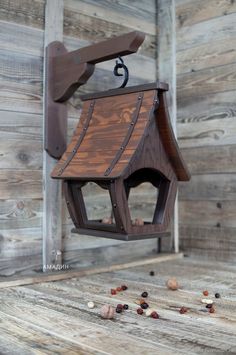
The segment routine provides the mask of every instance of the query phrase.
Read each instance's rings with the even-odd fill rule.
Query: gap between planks
[[[123,264],[117,264],[103,267],[84,269],[86,270],[64,272],[60,273],[41,274],[37,276],[30,276],[19,278],[13,278],[5,280],[0,282],[0,289],[5,288],[33,284],[37,283],[46,282],[56,281],[68,279],[76,277],[81,277],[89,275],[110,272],[124,269],[152,264],[173,260],[179,259],[183,257],[183,253],[179,253],[175,254],[165,254],[154,257],[144,259],[125,263]]]

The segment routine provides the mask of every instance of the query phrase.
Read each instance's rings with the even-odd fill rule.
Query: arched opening
[[[163,220],[165,207],[166,202],[168,194],[170,181],[162,174],[156,170],[147,168],[143,168],[135,172],[128,177],[124,182],[128,203],[129,210],[131,218],[132,225],[139,226],[147,224],[161,224]]]

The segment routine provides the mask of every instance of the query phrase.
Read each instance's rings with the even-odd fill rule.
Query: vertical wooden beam
[[[176,120],[177,122],[176,95],[176,38],[175,7],[175,0],[157,0],[157,26],[158,30],[157,39],[157,71],[159,80],[169,83],[169,91],[167,94],[168,107],[174,132],[177,138]],[[174,210],[174,214],[172,230],[172,243],[174,247],[174,252],[179,253],[179,243],[178,210],[178,192],[177,194]]]
[[[43,156],[43,270],[48,271],[58,265],[61,265],[62,259],[61,251],[62,245],[62,210],[61,181],[51,179],[50,174],[57,161],[48,155],[48,154],[44,149]],[[49,43],[56,40],[63,41],[63,9],[64,7],[63,0],[46,0],[45,13],[45,23],[44,46],[44,83],[43,87],[44,93],[44,103],[45,103],[46,89],[46,62],[45,49]],[[44,105],[44,126],[45,124],[45,104]]]

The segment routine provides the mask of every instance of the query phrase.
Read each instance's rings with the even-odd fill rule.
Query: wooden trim
[[[96,274],[116,271],[139,266],[147,265],[179,259],[183,257],[182,252],[177,254],[161,254],[163,255],[158,254],[158,256],[130,262],[113,265],[102,267],[97,267],[83,270],[79,271],[78,270],[74,271],[69,271],[61,273],[57,273],[43,274],[35,276],[25,276],[21,278],[10,278],[0,282],[0,289],[10,287],[14,287],[18,286],[34,284],[38,283],[47,282],[58,281],[77,277],[81,277]]]
[[[131,93],[140,92],[158,89],[158,90],[163,91],[168,91],[169,87],[167,83],[158,81],[153,83],[140,85],[122,88],[114,89],[109,90],[101,92],[91,93],[85,95],[81,95],[80,98],[84,101],[88,100],[101,98],[113,96],[122,95]]]
[[[46,265],[61,265],[62,261],[62,217],[61,219],[62,211],[62,194],[61,181],[51,179],[50,175],[57,161],[49,155],[45,149],[43,155],[43,228],[42,232],[43,236],[43,269],[46,270]],[[44,57],[44,126],[46,123],[46,104],[45,106],[47,92],[45,91],[46,85],[46,48],[49,43],[56,40],[62,41],[63,37],[63,0],[47,0],[45,10],[45,24],[44,47],[45,48]],[[44,143],[46,138],[44,134]]]
[[[104,176],[109,176],[111,172],[121,157],[126,148],[127,144],[128,144],[133,132],[133,131],[138,119],[140,110],[142,103],[144,94],[143,92],[139,92],[136,102],[136,105],[135,110],[132,116],[132,119],[130,123],[129,128],[125,137],[120,147],[110,165],[104,173]]]

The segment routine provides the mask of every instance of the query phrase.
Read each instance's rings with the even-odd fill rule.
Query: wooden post
[[[167,94],[168,107],[174,132],[177,138],[176,121],[177,121],[176,98],[176,35],[175,12],[175,0],[157,0],[157,25],[158,29],[157,42],[157,64],[158,80],[169,83],[169,91]],[[179,251],[179,238],[178,215],[178,191],[177,194],[174,210],[174,214],[172,230],[172,245],[174,245],[174,250],[177,254]]]
[[[62,261],[61,249],[62,243],[62,206],[61,185],[61,181],[58,181],[51,179],[50,174],[57,161],[48,155],[48,154],[44,149],[43,156],[43,270],[48,271],[58,265],[61,265]],[[46,91],[45,93],[46,84],[45,76],[46,70],[46,60],[45,49],[49,43],[56,40],[63,41],[63,0],[46,0],[45,15],[44,55],[44,103],[45,103]],[[44,106],[44,125],[45,123],[45,105]],[[44,134],[44,141],[45,139],[45,132]]]

